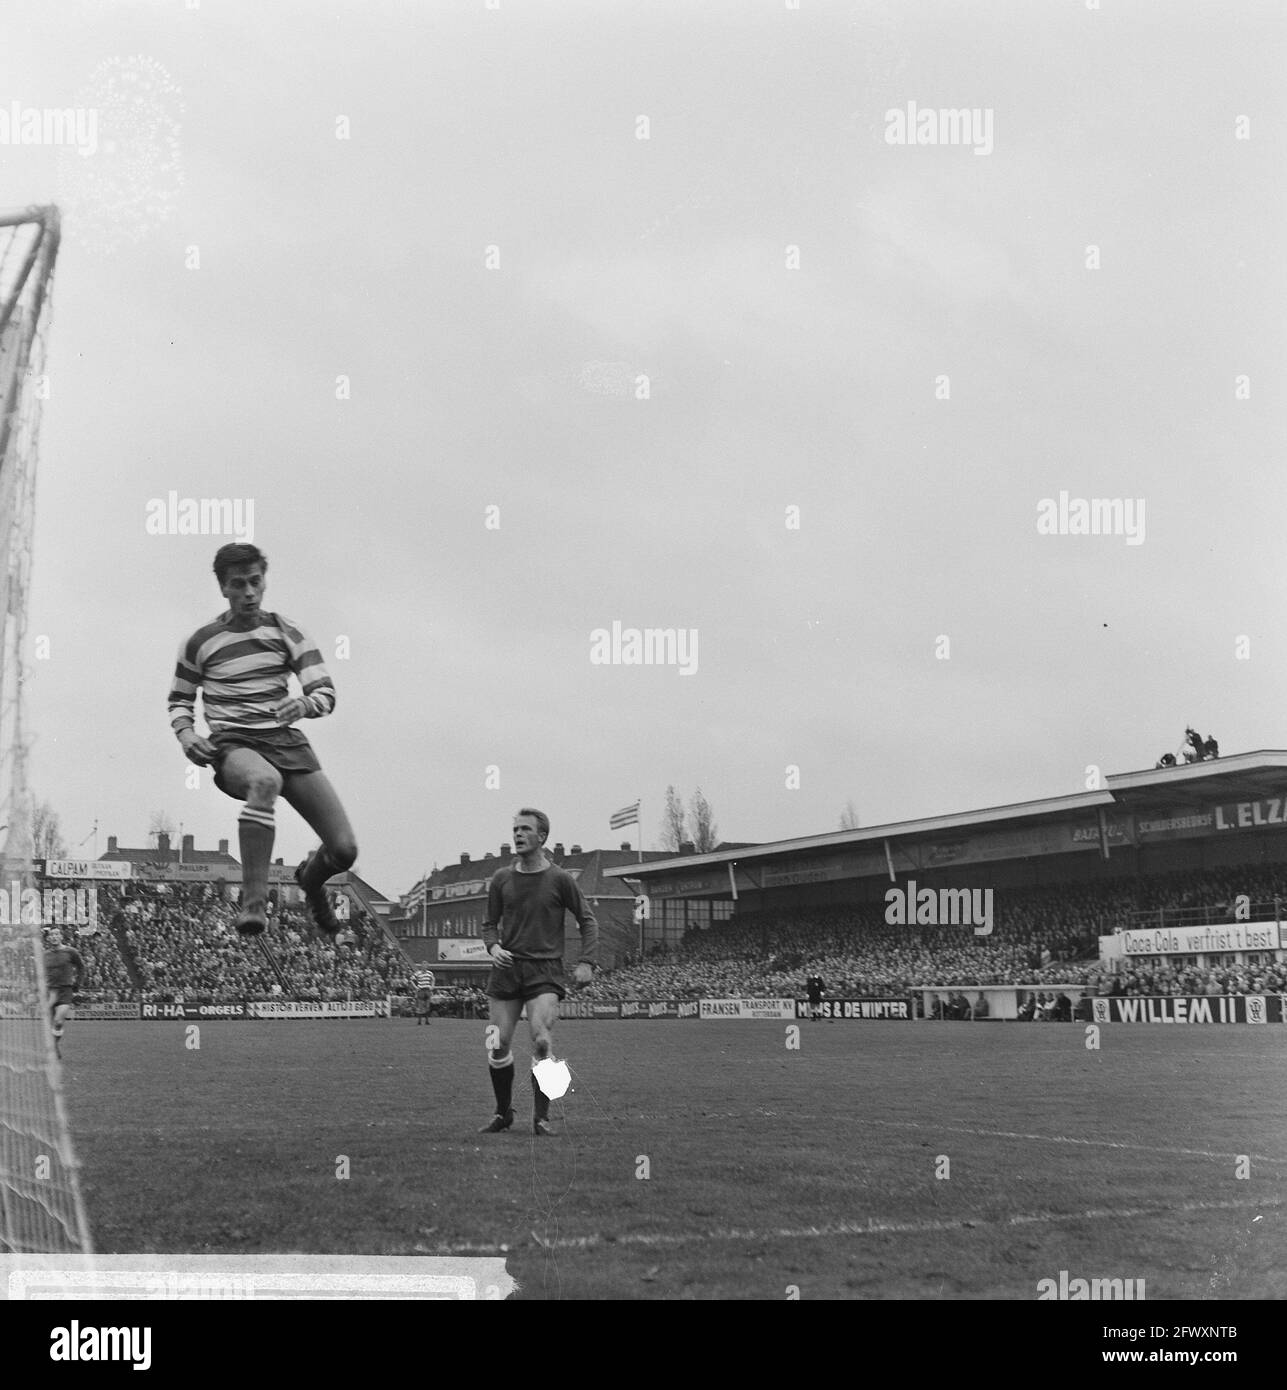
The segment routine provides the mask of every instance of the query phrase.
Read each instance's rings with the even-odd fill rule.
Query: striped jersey
[[[417,989],[431,989],[436,981],[433,972],[428,970],[418,970],[414,972],[412,979],[414,984]]]
[[[211,733],[227,728],[276,728],[280,723],[272,714],[273,707],[289,697],[288,675],[294,671],[301,683],[308,717],[321,717],[333,711],[336,692],[315,645],[298,626],[280,614],[260,612],[255,628],[241,631],[229,627],[227,611],[199,629],[180,646],[168,706],[171,725],[176,735],[185,728],[193,728],[197,687],[202,689],[204,715]]]

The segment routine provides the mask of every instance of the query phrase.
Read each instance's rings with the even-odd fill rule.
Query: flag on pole
[[[616,811],[610,818],[610,828],[616,830],[632,824],[638,825],[639,817],[640,799]]]

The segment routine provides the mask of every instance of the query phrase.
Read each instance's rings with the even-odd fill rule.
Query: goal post
[[[52,279],[59,241],[58,209],[48,206],[0,216],[0,891],[6,899],[0,917],[0,1256],[89,1253],[90,1239],[64,1100],[61,1065],[53,1045],[44,965],[41,906],[36,887],[24,700],[26,628],[41,406],[48,393],[44,354],[52,308]]]

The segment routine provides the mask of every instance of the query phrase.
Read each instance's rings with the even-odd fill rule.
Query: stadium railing
[[[1131,913],[1131,929],[1139,930],[1191,926],[1222,925],[1234,920],[1243,920],[1256,922],[1281,921],[1281,899],[1277,897],[1248,904],[1245,914],[1235,915],[1235,908],[1231,903],[1138,910]]]

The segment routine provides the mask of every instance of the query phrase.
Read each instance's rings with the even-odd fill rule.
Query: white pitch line
[[[1209,1158],[1239,1159],[1241,1154],[1147,1145],[1118,1141],[1090,1139],[1059,1135],[1046,1135],[1001,1131],[959,1126],[928,1126],[915,1122],[900,1122],[866,1118],[864,1123],[889,1127],[903,1127],[936,1132],[959,1133],[985,1137],[997,1137],[1082,1146],[1099,1147],[1171,1155],[1194,1156]],[[1248,1154],[1249,1161],[1279,1164],[1287,1163],[1287,1159],[1257,1154]]]
[[[885,1120],[862,1115],[850,1116],[801,1114],[789,1111],[754,1110],[737,1112],[706,1112],[701,1119],[731,1119],[754,1118],[790,1119],[809,1122],[831,1122],[848,1119],[857,1124],[907,1129],[938,1134],[955,1133],[984,1137],[998,1137],[1028,1141],[1133,1151],[1172,1156],[1193,1156],[1214,1159],[1234,1160],[1244,1157],[1242,1153],[1220,1152],[1067,1136],[991,1130],[974,1127],[923,1124],[919,1122]],[[1287,1158],[1251,1153],[1244,1155],[1253,1162],[1287,1165]],[[654,1112],[643,1112],[637,1117],[643,1119],[690,1119],[694,1117]]]
[[[1284,1202],[1230,1201],[1226,1202],[1194,1202],[1161,1206],[1111,1209],[1091,1209],[1070,1213],[1040,1212],[1014,1215],[996,1220],[964,1219],[902,1222],[871,1219],[860,1222],[838,1222],[820,1226],[772,1229],[763,1231],[731,1229],[679,1234],[626,1233],[611,1238],[601,1234],[537,1242],[540,1249],[558,1250],[624,1247],[674,1247],[712,1241],[754,1243],[782,1239],[812,1239],[892,1234],[930,1234],[983,1227],[1003,1227],[1107,1219],[1123,1220],[1180,1213],[1253,1209],[1269,1212],[1281,1208]],[[461,1242],[436,1247],[430,1252],[437,1255],[515,1253],[512,1245]]]

